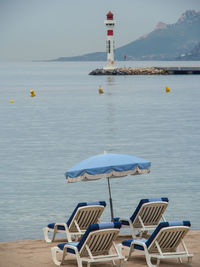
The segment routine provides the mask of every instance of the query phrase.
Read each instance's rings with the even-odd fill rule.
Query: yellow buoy
[[[34,90],[32,88],[30,91],[30,95],[31,97],[35,97],[36,95]]]
[[[167,86],[164,88],[166,89],[166,93],[170,92],[170,88]]]
[[[104,92],[104,91],[100,85],[99,90],[99,94],[103,94]]]
[[[14,103],[14,100],[10,100],[10,103]]]

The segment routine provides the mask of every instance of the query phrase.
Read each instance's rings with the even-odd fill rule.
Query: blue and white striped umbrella
[[[149,173],[150,171],[151,162],[134,156],[121,154],[117,154],[105,153],[106,154],[101,154],[91,157],[80,162],[75,165],[65,173],[66,178],[67,182],[71,183],[79,181],[84,181],[97,180],[103,178],[107,178],[108,182],[110,198],[111,213],[111,217],[113,220],[113,215],[112,200],[111,195],[109,178],[114,178],[123,177],[129,175],[134,175],[146,173]]]

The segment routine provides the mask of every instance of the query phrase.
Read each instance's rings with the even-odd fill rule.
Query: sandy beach
[[[2,242],[0,244],[0,267],[55,267],[55,265],[52,260],[50,248],[54,246],[62,240],[56,242],[48,244],[43,240],[22,240],[24,241]],[[177,260],[165,260],[161,261],[160,267],[178,267],[183,266],[200,267],[200,231],[191,230],[185,238],[185,242],[189,252],[194,254],[191,265],[186,262],[185,258],[183,264],[179,264]],[[124,267],[132,267],[130,266],[139,267],[147,267],[146,262],[144,257],[142,254],[137,252],[132,258],[130,262],[124,262]],[[74,257],[70,257],[70,261],[66,261],[66,267],[74,267],[78,265]],[[117,242],[131,238],[128,236],[119,236]],[[112,266],[112,263],[104,263],[103,266]],[[95,264],[95,263],[91,266],[102,266],[102,264]]]

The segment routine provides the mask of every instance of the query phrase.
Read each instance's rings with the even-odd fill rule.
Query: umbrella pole
[[[108,183],[109,195],[110,206],[111,216],[111,221],[114,221],[113,207],[111,194],[110,183],[109,178],[107,178]]]

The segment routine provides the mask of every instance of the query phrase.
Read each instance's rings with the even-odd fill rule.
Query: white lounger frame
[[[189,254],[189,253],[183,239],[189,230],[189,227],[185,226],[174,226],[170,227],[166,227],[161,229],[148,248],[147,248],[146,244],[138,240],[133,241],[131,244],[130,250],[127,246],[122,246],[122,248],[128,248],[129,252],[127,260],[130,260],[132,252],[134,251],[134,244],[138,245],[143,246],[146,259],[146,260],[148,267],[158,267],[161,259],[178,258],[179,261],[182,262],[181,258],[186,257],[188,260],[188,262],[192,260],[193,254]],[[157,259],[157,263],[154,265],[151,261],[152,258]],[[181,252],[179,249],[179,245],[182,244],[183,249]]]
[[[159,223],[161,219],[164,221],[166,221],[164,216],[163,215],[165,211],[168,206],[168,202],[161,201],[157,201],[155,202],[149,202],[142,205],[140,209],[133,222],[129,219],[126,219],[120,218],[120,221],[125,220],[129,222],[129,225],[122,225],[123,229],[124,228],[130,227],[130,231],[133,238],[138,238],[138,232],[140,237],[142,234],[155,229]]]
[[[122,267],[123,262],[125,258],[122,256],[121,252],[121,248],[115,245],[114,241],[119,233],[119,229],[111,228],[113,229],[104,229],[91,232],[90,232],[83,245],[80,251],[75,247],[68,244],[65,245],[63,250],[60,250],[57,246],[52,248],[51,247],[53,261],[57,265],[63,265],[67,254],[74,255],[76,256],[78,267],[83,267],[82,262],[87,262],[87,267],[90,267],[90,264],[96,262],[101,262],[112,261],[114,265],[116,265],[115,264],[114,260],[118,260],[120,261],[120,265],[118,266]],[[69,253],[67,252],[67,248],[71,248],[75,250],[75,254]],[[61,260],[57,260],[57,253],[61,254]],[[115,252],[114,254],[112,251],[112,247],[114,248]]]
[[[76,240],[85,233],[86,230],[90,224],[94,224],[99,222],[101,216],[104,210],[104,206],[100,205],[90,205],[92,206],[87,206],[79,207],[76,212],[69,226],[65,223],[56,223],[53,229],[47,227],[43,228],[44,236],[46,242],[49,243],[54,241],[57,233],[65,233],[67,238],[67,242],[71,242],[73,237]],[[60,225],[64,226],[65,230],[59,230],[57,225],[61,226]],[[49,232],[52,232],[53,234],[52,238],[49,238]]]

